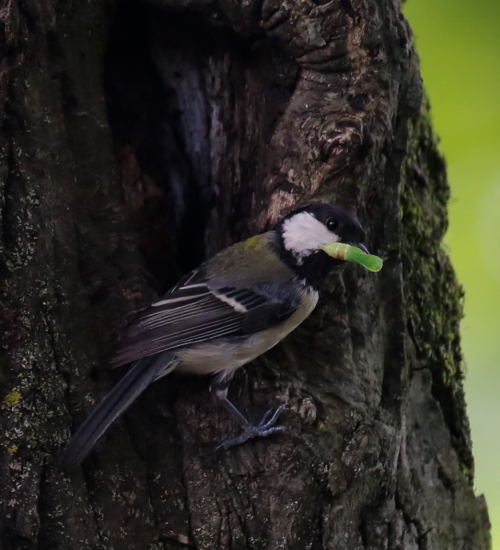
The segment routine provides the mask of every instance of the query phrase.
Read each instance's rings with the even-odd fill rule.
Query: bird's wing
[[[218,287],[208,281],[202,269],[193,272],[158,301],[142,312],[129,326],[111,363],[112,366],[120,366],[151,355],[219,337],[230,335],[255,333],[283,321],[292,315],[300,305],[300,295],[292,296],[287,299],[275,300],[270,299],[257,290],[224,286]]]

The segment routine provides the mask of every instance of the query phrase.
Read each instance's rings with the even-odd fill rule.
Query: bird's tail
[[[145,389],[148,385],[161,375],[166,374],[175,368],[174,354],[170,352],[163,353],[142,359],[134,363],[126,374],[92,411],[73,436],[66,447],[61,458],[62,465],[69,468],[80,464],[89,453],[95,444],[114,422],[132,403]]]

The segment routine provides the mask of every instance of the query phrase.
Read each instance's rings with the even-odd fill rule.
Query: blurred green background
[[[406,0],[404,11],[412,27],[420,57],[425,87],[430,97],[435,130],[441,136],[441,145],[447,160],[452,199],[449,206],[450,226],[446,239],[453,263],[466,292],[465,317],[462,323],[462,339],[467,368],[467,376],[465,385],[476,463],[475,485],[477,492],[485,494],[492,524],[493,549],[500,550],[500,236],[500,0]]]

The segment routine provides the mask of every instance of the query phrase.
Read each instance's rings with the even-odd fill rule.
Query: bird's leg
[[[240,436],[229,439],[217,447],[226,450],[255,437],[263,437],[286,430],[285,426],[274,426],[280,415],[287,405],[283,404],[275,410],[271,409],[265,413],[260,423],[256,425],[251,424],[247,419],[227,398],[228,387],[232,377],[225,377],[217,376],[210,385],[210,391],[220,402],[236,422],[243,428],[243,432]]]

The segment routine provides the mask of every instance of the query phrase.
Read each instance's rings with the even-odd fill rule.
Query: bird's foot
[[[227,440],[216,448],[226,450],[230,448],[241,444],[252,438],[259,437],[265,437],[272,434],[285,431],[287,427],[283,426],[274,426],[274,425],[283,411],[287,407],[286,403],[279,406],[276,410],[271,409],[265,413],[260,423],[256,425],[248,425],[240,436]]]

